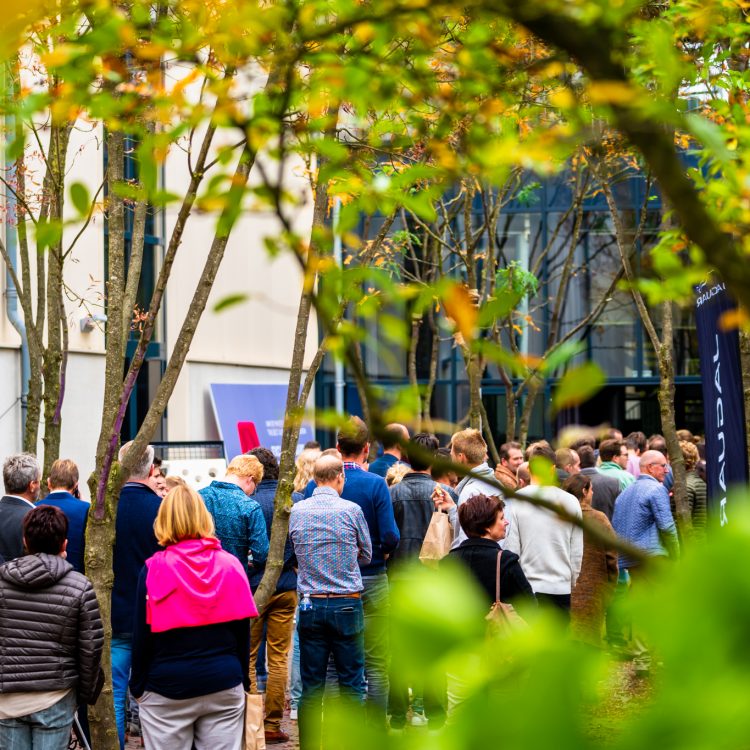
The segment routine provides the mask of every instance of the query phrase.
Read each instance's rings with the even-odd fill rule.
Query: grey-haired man
[[[39,497],[41,474],[39,462],[33,454],[19,453],[7,458],[3,466],[3,479],[6,494],[0,500],[0,557],[6,562],[24,555],[22,526],[25,515],[35,507],[34,503]]]

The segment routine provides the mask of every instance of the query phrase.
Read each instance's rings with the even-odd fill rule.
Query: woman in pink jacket
[[[141,574],[137,593],[130,689],[140,706],[140,716],[146,748],[178,750],[189,750],[194,745],[197,750],[240,750],[242,744],[245,691],[248,687],[250,617],[258,616],[246,575],[237,558],[223,550],[215,537],[212,519],[199,495],[191,488],[177,486],[162,501],[154,526],[157,539],[165,548],[149,559]]]

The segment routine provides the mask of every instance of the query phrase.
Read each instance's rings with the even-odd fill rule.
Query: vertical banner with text
[[[698,336],[701,378],[704,401],[704,417],[706,448],[706,469],[708,489],[708,511],[711,525],[725,525],[731,521],[731,510],[727,506],[727,492],[734,485],[748,482],[748,472],[742,379],[737,328],[731,321],[738,306],[729,295],[723,281],[713,278],[696,288],[696,324]]]

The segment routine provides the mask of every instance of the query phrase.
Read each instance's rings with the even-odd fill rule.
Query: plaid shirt
[[[289,532],[298,564],[298,589],[301,594],[342,594],[360,592],[364,589],[358,561],[365,563],[371,559],[372,549],[368,527],[363,512],[356,504],[341,498],[332,487],[316,487],[311,498],[296,503],[292,508],[289,525]]]

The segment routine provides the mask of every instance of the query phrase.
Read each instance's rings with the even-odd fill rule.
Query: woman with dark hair
[[[571,597],[571,626],[573,635],[583,641],[597,646],[601,644],[606,609],[616,586],[618,577],[617,551],[594,540],[584,531],[584,544],[581,570]],[[563,484],[563,489],[577,498],[580,502],[584,521],[597,525],[614,536],[614,531],[609,520],[605,514],[592,508],[591,503],[593,492],[590,476],[578,473],[568,478]]]
[[[27,554],[0,567],[0,641],[3,645],[0,663],[0,748],[47,748],[54,750],[67,747],[77,705],[94,701],[97,692],[100,660],[103,646],[103,629],[96,597],[90,581],[66,560],[68,521],[63,512],[54,506],[40,506],[30,511],[23,521],[23,541]]]
[[[249,652],[250,618],[257,615],[244,567],[234,556],[222,549],[214,534],[213,520],[200,496],[188,486],[178,486],[170,490],[161,503],[154,525],[157,540],[165,549],[148,559],[139,579],[136,601],[130,688],[140,707],[140,717],[146,748],[178,750],[241,750],[245,691],[249,688]]]
[[[501,600],[509,604],[518,597],[534,598],[533,591],[520,565],[518,555],[509,551],[500,549],[498,542],[504,539],[508,523],[504,516],[504,502],[497,497],[478,494],[471,497],[459,506],[458,513],[459,522],[468,538],[450,552],[450,558],[459,560],[468,567],[487,596],[488,608],[494,603],[496,588],[496,570],[498,553],[502,555],[500,568]]]

